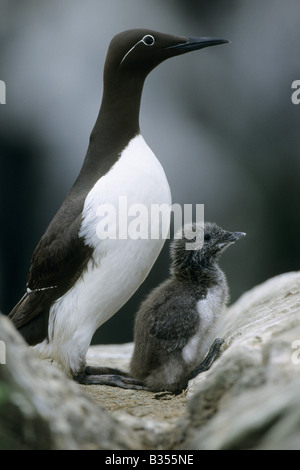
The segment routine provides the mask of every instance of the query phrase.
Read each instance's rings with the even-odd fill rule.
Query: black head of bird
[[[106,97],[111,107],[112,97],[115,97],[115,104],[123,98],[129,93],[130,99],[126,108],[129,113],[130,106],[135,106],[133,95],[140,98],[144,82],[147,75],[157,66],[166,59],[192,51],[216,45],[230,42],[224,39],[204,37],[195,37],[191,38],[166,34],[151,30],[145,29],[132,29],[117,34],[111,41],[108,50],[104,70],[104,103],[102,103],[102,111],[106,103]]]
[[[187,271],[196,273],[204,268],[208,268],[214,265],[226,248],[247,234],[243,232],[230,232],[223,229],[214,223],[207,222],[204,225],[199,223],[194,223],[186,225],[179,230],[171,247],[172,265],[172,273],[181,275]],[[188,248],[192,244],[193,249]]]
[[[183,36],[174,36],[170,34],[166,34],[151,30],[145,29],[131,29],[117,34],[111,41],[108,50],[105,66],[105,73],[112,72],[116,75],[120,75],[133,72],[138,73],[145,78],[155,67],[165,60],[175,56],[207,47],[228,43],[226,39],[213,38],[207,37],[195,37],[191,38]]]
[[[111,41],[109,46],[105,68],[106,72],[109,68],[114,69],[114,73],[132,73],[133,68],[135,72],[139,70],[144,77],[158,65],[166,59],[192,51],[212,46],[230,42],[224,39],[208,37],[193,37],[175,36],[146,29],[132,29],[117,34]]]

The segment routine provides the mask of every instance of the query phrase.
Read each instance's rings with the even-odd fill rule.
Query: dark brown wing
[[[67,205],[66,202],[56,215],[38,244],[33,254],[27,283],[28,291],[10,313],[9,316],[16,327],[23,335],[29,344],[34,344],[37,337],[44,339],[47,335],[47,330],[49,310],[52,303],[66,293],[83,272],[93,251],[91,247],[84,244],[84,240],[78,236],[82,219],[81,214],[83,202],[76,205],[69,200]],[[77,217],[73,216],[77,213]]]
[[[36,248],[32,257],[28,278],[27,285],[31,290],[35,290],[49,288],[58,288],[59,293],[65,293],[81,275],[89,259],[93,249],[85,244],[83,239],[78,236],[81,223],[81,215],[71,224],[58,224],[54,228],[50,227],[40,241]]]

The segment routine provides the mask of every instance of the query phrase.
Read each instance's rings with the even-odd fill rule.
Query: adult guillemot
[[[153,204],[171,204],[170,189],[162,167],[140,134],[139,121],[140,102],[145,78],[158,64],[171,57],[202,48],[229,42],[219,38],[190,38],[170,35],[144,29],[136,29],[123,32],[114,37],[110,44],[105,62],[103,95],[100,111],[91,134],[86,156],[79,175],[34,251],[28,276],[26,293],[9,315],[11,319],[29,344],[34,346],[41,357],[50,358],[72,376],[84,377],[86,353],[95,330],[113,315],[132,295],[147,276],[164,243],[164,239],[100,239],[97,225],[99,220],[98,210],[104,203],[117,207],[119,196],[126,196],[128,204],[142,204],[148,208]]]

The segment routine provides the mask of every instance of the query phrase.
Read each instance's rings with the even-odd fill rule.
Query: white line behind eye
[[[135,44],[124,56],[121,61],[120,64],[121,65],[125,59],[136,46],[140,43],[142,43],[147,46],[152,46],[154,44],[155,40],[153,36],[151,35],[145,35],[142,39]],[[153,41],[151,44],[147,44],[145,40],[146,37],[150,37],[154,40]]]

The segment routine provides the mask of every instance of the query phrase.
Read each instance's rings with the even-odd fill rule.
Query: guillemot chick
[[[228,299],[228,287],[225,275],[218,265],[218,260],[222,252],[230,245],[246,234],[241,232],[228,232],[213,223],[206,223],[204,227],[204,242],[197,247],[197,240],[203,240],[198,232],[203,229],[201,224],[192,224],[184,227],[181,239],[175,239],[171,247],[171,255],[172,261],[170,278],[154,289],[142,304],[136,316],[134,334],[134,351],[130,366],[131,375],[137,380],[142,381],[147,389],[153,391],[169,391],[175,393],[179,393],[188,386],[188,381],[199,373],[208,369],[216,356],[224,340],[220,338],[214,340],[217,329],[217,325]],[[196,235],[193,241],[196,245],[194,250],[187,250],[185,245],[191,242],[191,231]],[[208,355],[204,356],[209,348]]]
[[[206,223],[204,227],[196,223],[183,226],[176,235],[171,247],[171,264],[170,277],[153,290],[141,305],[136,315],[134,333],[134,350],[130,365],[130,374],[108,368],[106,374],[101,367],[96,377],[97,370],[87,367],[84,383],[88,384],[99,383],[123,388],[144,390],[156,392],[161,391],[169,391],[175,394],[181,393],[187,386],[189,381],[201,372],[208,370],[216,357],[224,340],[216,337],[219,321],[229,297],[227,281],[225,275],[218,265],[218,260],[223,250],[247,234],[240,232],[227,232],[214,223]]]

